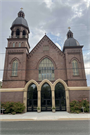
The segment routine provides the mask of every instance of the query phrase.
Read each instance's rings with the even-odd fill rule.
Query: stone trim
[[[65,89],[66,92],[67,88],[67,84],[61,79],[57,79],[53,84],[53,88],[55,91],[55,86],[58,82],[62,83]]]
[[[1,87],[0,92],[16,92],[25,91],[25,88],[2,88]],[[67,90],[73,91],[74,90],[80,91],[81,90],[90,90],[90,87],[67,87]],[[40,91],[40,89],[37,90]],[[54,89],[51,90],[54,91]],[[40,88],[39,86],[38,88]],[[33,83],[34,83],[34,82],[33,81]]]
[[[68,87],[68,90],[90,90],[90,87]]]
[[[24,88],[6,88],[8,89],[4,88],[2,88],[1,87],[0,92],[17,92],[24,91]]]
[[[27,112],[27,94],[28,86],[33,83],[37,86],[38,98],[37,97],[38,103],[38,107],[42,108],[41,107],[41,90],[42,86],[44,83],[48,83],[50,85],[52,94],[52,107],[55,107],[55,91],[54,93],[55,89],[55,85],[59,82],[62,83],[65,89],[66,101],[66,109],[68,113],[70,110],[70,103],[69,94],[69,90],[90,90],[90,87],[68,87],[66,83],[61,79],[57,79],[52,85],[52,82],[46,79],[45,79],[39,84],[34,80],[30,80],[30,81],[26,83],[25,88],[14,88],[2,89],[4,88],[0,89],[0,92],[18,92],[23,91],[24,92],[23,95],[23,102],[25,106],[25,112]]]
[[[27,112],[27,94],[28,86],[32,83],[33,83],[37,86],[38,96],[37,101],[38,99],[38,107],[42,108],[41,107],[41,88],[44,83],[48,83],[50,85],[52,94],[52,107],[55,107],[55,91],[54,93],[55,89],[55,85],[59,82],[60,82],[64,85],[66,98],[66,109],[69,113],[70,109],[69,100],[69,91],[67,85],[62,79],[57,79],[52,85],[52,82],[48,81],[50,80],[45,79],[39,84],[34,80],[30,80],[25,86],[24,93],[23,97],[24,95],[23,100],[23,102],[25,106],[25,112]]]
[[[51,92],[53,90],[53,86],[51,82],[47,79],[45,79],[39,84],[39,88],[41,92],[41,88],[44,83],[48,83],[50,85],[51,89]]]
[[[26,83],[26,80],[3,80],[3,82],[6,81],[25,81]],[[12,76],[10,77],[14,77],[16,76]]]

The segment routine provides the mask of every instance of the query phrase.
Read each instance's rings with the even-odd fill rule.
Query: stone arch
[[[57,67],[53,59],[47,55],[46,55],[40,59],[37,64],[36,69],[38,69],[39,65],[43,59],[47,58],[52,61],[52,62],[56,70],[57,68]]]
[[[25,106],[25,112],[27,112],[27,92],[29,85],[33,83],[34,84],[37,86],[37,92],[38,90],[38,83],[34,80],[29,80],[31,81],[27,82],[24,88],[24,96],[23,94],[24,98],[23,96],[23,102]]]
[[[66,91],[67,89],[67,85],[62,79],[57,79],[53,84],[54,91],[55,89],[56,84],[60,82],[60,84],[61,82],[64,87]]]
[[[28,90],[28,86],[33,83],[34,84],[37,86],[37,91],[39,86],[38,83],[34,80],[30,80],[30,81],[26,83],[25,87],[25,91],[26,91]]]
[[[81,63],[76,57],[72,57],[74,58],[70,58],[72,59],[68,62],[70,63],[74,60],[79,61],[77,62]]]
[[[61,84],[62,82],[62,86],[63,85],[65,89],[66,101],[66,109],[69,113],[70,109],[70,105],[69,101],[70,103],[69,98],[69,92],[67,84],[65,83],[66,82],[61,79],[57,79],[53,84],[53,88],[55,91],[55,88],[56,84],[60,82]]]
[[[44,83],[48,83],[50,86],[52,91],[52,84],[49,80],[45,79],[40,83],[39,88],[40,92],[41,91],[41,87],[42,87]]]

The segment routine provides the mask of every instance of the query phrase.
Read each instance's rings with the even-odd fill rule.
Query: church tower
[[[7,39],[8,41],[8,46],[6,48],[5,64],[4,67],[3,84],[2,87],[5,88],[11,88],[9,87],[13,88],[17,87],[20,88],[24,87],[26,83],[26,64],[27,56],[29,52],[30,47],[29,44],[28,40],[30,31],[29,32],[29,28],[27,22],[25,18],[25,15],[23,11],[21,11],[23,10],[19,11],[18,16],[14,21],[12,24],[11,29],[11,36]]]
[[[82,50],[83,46],[79,44],[79,42],[75,39],[73,38],[73,34],[71,30],[69,30],[67,34],[67,38],[64,44],[63,51],[65,55],[66,66],[67,80],[67,85],[72,87],[72,86],[76,87],[74,86],[87,86],[85,72],[83,58]]]

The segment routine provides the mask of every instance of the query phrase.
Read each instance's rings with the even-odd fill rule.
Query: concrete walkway
[[[52,120],[50,121],[55,120],[90,120],[90,113],[86,113],[74,114],[66,112],[54,112],[56,113],[50,112],[39,112],[41,113],[33,112],[25,112],[27,113],[19,114],[14,114],[16,115],[9,114],[5,115],[7,114],[1,114],[0,116],[0,120],[3,121],[44,121],[47,120],[45,121]]]

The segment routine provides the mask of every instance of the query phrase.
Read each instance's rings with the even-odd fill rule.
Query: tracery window
[[[16,59],[13,63],[12,68],[12,76],[17,76],[18,65],[18,61]]]
[[[78,66],[78,64],[76,60],[73,60],[72,62],[73,74],[74,75],[79,75]]]
[[[39,66],[39,81],[44,80],[42,79],[54,80],[54,66],[52,62],[47,58],[46,58],[42,60]]]

